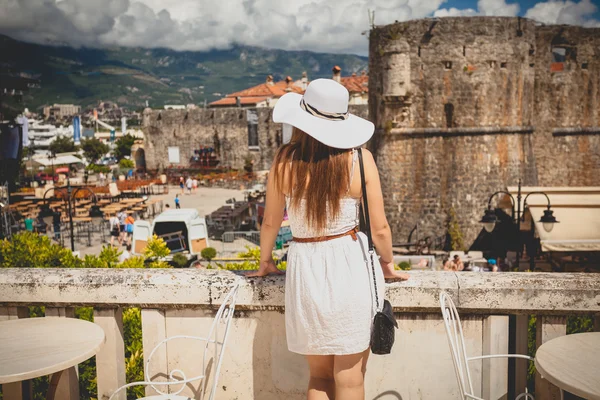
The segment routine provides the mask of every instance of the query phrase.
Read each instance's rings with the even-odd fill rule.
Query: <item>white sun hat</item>
[[[329,79],[316,79],[309,84],[303,96],[296,93],[287,93],[278,100],[273,110],[273,122],[289,124],[303,131],[325,145],[336,148],[345,149],[359,147],[365,143],[372,137],[374,130],[373,123],[348,112],[349,91],[336,81]]]

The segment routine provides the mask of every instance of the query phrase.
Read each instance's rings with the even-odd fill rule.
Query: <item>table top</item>
[[[0,322],[0,384],[16,382],[51,374],[68,368],[86,360],[96,354],[105,340],[105,335],[102,327],[90,322],[73,318],[45,317],[47,318],[28,318],[4,321]]]
[[[548,341],[538,348],[535,359],[536,368],[543,378],[562,389],[586,399],[600,399],[600,379],[598,379],[598,371],[600,371],[600,332],[566,335]]]

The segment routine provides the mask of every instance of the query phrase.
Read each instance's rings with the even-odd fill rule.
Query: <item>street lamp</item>
[[[44,193],[43,199],[44,203],[41,208],[39,215],[43,218],[46,223],[51,224],[52,212],[49,205],[46,202],[46,194],[52,190],[67,190],[67,194],[66,199],[62,199],[68,203],[68,211],[70,232],[71,250],[75,252],[73,216],[75,196],[79,191],[84,190],[88,191],[92,196],[94,203],[90,209],[89,215],[92,219],[92,223],[97,222],[103,219],[104,215],[98,204],[97,206],[97,198],[94,192],[87,187],[79,187],[73,191],[70,183],[70,179],[67,179],[67,186],[51,188]]]
[[[554,224],[558,222],[554,216],[551,207],[550,199],[546,193],[539,191],[528,193],[523,202],[523,213],[521,210],[521,200],[522,196],[521,189],[521,181],[519,178],[518,185],[517,199],[516,203],[512,194],[506,191],[498,191],[489,196],[488,205],[480,222],[483,224],[485,230],[490,233],[494,230],[497,223],[499,222],[494,210],[492,208],[492,199],[499,194],[505,194],[510,197],[512,204],[511,208],[513,221],[515,221],[517,226],[517,233],[518,245],[516,261],[516,267],[518,271],[521,248],[520,229],[521,222],[524,222],[524,212],[527,207],[527,200],[529,196],[536,194],[544,195],[547,200],[547,208],[544,213],[539,222],[541,222],[544,230],[547,232],[551,232],[554,226]],[[530,263],[533,264],[533,253],[530,257]],[[515,205],[517,206],[516,219],[515,218]]]

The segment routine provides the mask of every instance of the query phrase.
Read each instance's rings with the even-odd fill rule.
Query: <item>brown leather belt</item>
[[[323,236],[310,238],[300,238],[292,237],[292,241],[299,243],[307,243],[322,242],[331,240],[339,238],[346,236],[351,236],[354,241],[358,240],[357,239],[357,234],[360,228],[356,227],[348,231],[340,234],[327,236]]]

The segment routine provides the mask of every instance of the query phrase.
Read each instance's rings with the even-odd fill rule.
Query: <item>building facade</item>
[[[491,193],[516,184],[520,177],[526,186],[597,186],[600,165],[600,30],[573,26],[540,26],[528,19],[501,17],[462,17],[412,21],[374,28],[370,33],[369,116],[376,126],[376,133],[369,145],[376,158],[380,171],[387,215],[396,241],[405,241],[412,229],[417,225],[421,237],[436,237],[445,234],[451,209],[455,210],[467,247],[482,229],[479,222]]]
[[[51,106],[44,107],[43,112],[46,119],[52,117],[56,119],[61,119],[71,117],[80,114],[81,110],[81,106],[70,104],[55,104]]]

